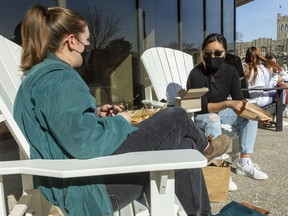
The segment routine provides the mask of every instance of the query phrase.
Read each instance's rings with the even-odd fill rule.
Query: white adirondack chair
[[[186,89],[186,84],[190,71],[194,68],[193,57],[185,52],[169,48],[159,47],[154,47],[147,50],[142,54],[141,59],[152,84],[152,86],[149,86],[145,89],[145,95],[147,99],[143,100],[144,105],[151,104],[149,105],[156,106],[160,104],[153,101],[152,95],[152,87],[154,89],[157,99],[160,100],[164,99],[168,101],[168,104],[173,105],[175,97],[177,97],[179,89]],[[228,134],[233,141],[232,150],[217,158],[220,159],[230,159],[234,165],[240,155],[239,150],[239,140],[237,135],[236,137],[233,128],[229,125],[222,125],[222,129],[224,133]],[[186,110],[190,114],[193,119],[193,113],[201,110],[201,106],[200,108]]]
[[[21,47],[18,46],[0,35],[0,121],[5,123],[14,137],[19,147],[21,160],[15,161],[0,161],[0,215],[6,216],[6,207],[4,194],[2,177],[3,175],[22,174],[23,195],[10,213],[9,215],[40,215],[38,216],[48,215],[51,205],[41,195],[38,190],[33,190],[32,176],[36,175],[63,178],[67,178],[127,173],[144,172],[150,172],[151,201],[149,210],[139,202],[135,202],[118,212],[114,213],[115,216],[146,215],[158,216],[163,215],[167,216],[186,215],[175,195],[174,186],[174,170],[181,169],[201,168],[207,165],[207,160],[201,153],[195,150],[180,150],[130,153],[112,156],[102,157],[86,160],[71,159],[67,160],[30,160],[30,156],[29,145],[14,119],[12,115],[13,111],[13,104],[17,90],[21,82],[21,74],[18,69],[18,65],[20,61]]]

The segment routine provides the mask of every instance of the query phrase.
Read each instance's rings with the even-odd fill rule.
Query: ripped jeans
[[[239,135],[240,149],[241,153],[253,153],[256,136],[257,134],[258,122],[249,120],[238,116],[232,109],[228,108],[223,110],[222,110],[217,114],[213,113],[201,114],[196,115],[194,120],[195,124],[204,132],[207,137],[211,134],[213,134],[215,138],[222,134],[222,124],[232,125],[236,131]]]

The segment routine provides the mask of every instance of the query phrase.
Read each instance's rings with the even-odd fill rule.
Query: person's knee
[[[174,106],[171,110],[170,108],[171,113],[172,111],[174,115],[180,116],[184,115],[187,116],[187,112],[182,107],[178,106]]]
[[[219,115],[218,115],[214,113],[210,113],[208,117],[208,118],[211,123],[216,123],[220,122],[220,118]]]

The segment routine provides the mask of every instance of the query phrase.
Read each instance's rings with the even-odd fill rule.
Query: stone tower
[[[283,14],[283,16],[279,13],[277,16],[277,40],[283,41],[288,38],[288,16],[284,16]]]

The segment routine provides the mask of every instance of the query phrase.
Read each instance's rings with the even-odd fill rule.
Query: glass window
[[[206,0],[206,36],[212,33],[221,33],[221,0]]]
[[[177,8],[177,0],[139,0],[139,35],[140,47],[141,53],[148,49],[152,47],[168,47],[176,49],[179,49],[178,36]],[[144,88],[151,84],[148,76],[143,67],[141,67],[140,81]]]
[[[76,0],[69,0],[67,3],[67,7],[77,10],[86,17],[89,23],[90,37],[93,48],[88,64],[84,66],[79,70],[81,75],[91,89],[91,92],[96,98],[98,106],[108,103],[120,103],[133,98],[133,73],[137,74],[137,66],[133,72],[132,70],[135,57],[134,53],[137,51],[136,34],[136,10],[135,1],[127,0],[109,0],[88,0],[84,2]]]
[[[211,33],[221,33],[221,26],[223,27],[223,33],[227,39],[228,43],[229,49],[233,49],[234,43],[234,0],[135,0],[87,0],[83,1],[75,0],[66,0],[66,7],[75,9],[88,18],[91,40],[93,47],[92,53],[88,63],[80,68],[79,72],[90,88],[91,92],[97,98],[97,105],[108,103],[116,103],[121,102],[135,98],[136,94],[141,96],[137,98],[137,105],[141,105],[141,101],[144,93],[143,88],[150,82],[144,72],[140,59],[140,55],[148,48],[158,46],[168,47],[176,49],[182,49],[193,56],[195,65],[200,61],[199,54],[204,37]],[[17,25],[23,18],[24,13],[32,4],[39,3],[47,7],[57,5],[58,1],[44,0],[15,0],[11,1],[5,1],[0,8],[0,34],[8,38],[13,39],[15,29]],[[223,2],[223,23],[221,24],[221,2]],[[182,14],[179,14],[180,22],[178,22],[178,10]],[[283,32],[285,26],[281,25],[281,29]]]
[[[15,32],[17,26],[22,20],[26,11],[33,5],[37,3],[47,7],[52,6],[56,6],[56,1],[38,0],[24,0],[26,1],[20,0],[15,0],[11,1],[1,1],[0,8],[0,34],[5,37],[9,39],[14,39],[14,30]],[[18,35],[20,32],[19,30]]]
[[[204,34],[203,7],[203,0],[193,0],[195,1],[187,0],[182,0],[181,10],[182,12],[181,16],[182,22],[182,31],[183,51],[187,52],[193,56],[194,64],[196,64],[200,62],[200,54],[201,46],[204,38]]]
[[[140,7],[142,11],[142,22],[144,31],[143,32],[144,39],[143,43],[144,50],[153,47],[158,46],[175,48],[179,48],[178,41],[178,34],[177,11],[177,0],[169,0],[171,1],[163,0],[141,0]]]
[[[223,34],[225,37],[227,41],[228,46],[228,50],[234,50],[234,21],[235,17],[234,10],[234,0],[227,0],[223,1]]]

